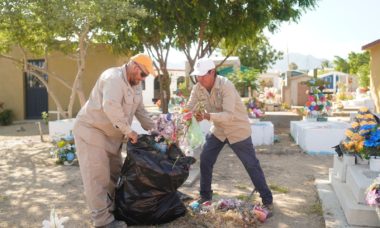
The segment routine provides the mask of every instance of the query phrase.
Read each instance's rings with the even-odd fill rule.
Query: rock
[[[15,130],[18,132],[26,131],[24,130],[26,129],[22,126],[21,126]]]

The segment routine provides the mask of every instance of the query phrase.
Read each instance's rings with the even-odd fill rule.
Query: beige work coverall
[[[92,91],[88,100],[77,115],[73,131],[79,164],[87,203],[91,211],[91,215],[95,226],[102,226],[112,222],[114,218],[110,211],[113,207],[112,200],[117,179],[120,173],[122,164],[121,155],[121,148],[123,137],[132,131],[131,124],[135,115],[145,130],[149,130],[154,128],[154,124],[144,107],[143,102],[141,85],[132,86],[128,83],[127,78],[125,64],[121,67],[117,67],[111,68],[103,72],[97,81]]]
[[[206,110],[210,115],[210,120],[213,124],[210,130],[219,140],[223,142],[227,139],[232,144],[243,140],[251,136],[251,129],[246,108],[242,102],[240,96],[237,92],[233,84],[227,79],[221,76],[217,76],[211,92],[209,92],[202,86],[198,82],[193,88],[189,100],[186,107],[191,110],[193,110],[199,102],[203,102]]]

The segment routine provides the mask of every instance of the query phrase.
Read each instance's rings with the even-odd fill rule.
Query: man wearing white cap
[[[200,170],[201,174],[200,181],[200,196],[199,203],[203,203],[212,199],[212,191],[211,187],[213,167],[222,148],[227,143],[242,162],[250,177],[257,191],[259,192],[262,199],[263,207],[269,211],[268,217],[272,215],[273,203],[273,199],[272,194],[266,183],[265,177],[255,153],[251,138],[251,129],[246,108],[243,104],[239,95],[232,82],[226,78],[217,75],[214,62],[208,58],[202,58],[197,60],[194,66],[194,71],[190,74],[196,77],[198,82],[193,88],[186,108],[193,110],[198,102],[203,102],[205,105],[206,112],[202,113],[196,113],[195,116],[198,121],[205,119],[211,121],[213,125],[210,132],[206,137],[206,141],[202,149],[200,157]]]
[[[111,211],[113,206],[112,200],[117,179],[121,171],[122,162],[121,157],[121,146],[124,138],[129,139],[132,143],[136,143],[138,136],[136,132],[131,129],[131,123],[135,115],[145,130],[149,130],[154,128],[154,123],[145,109],[143,103],[141,86],[140,82],[146,78],[149,74],[154,74],[152,59],[148,55],[142,54],[138,54],[130,58],[128,63],[120,67],[109,68],[101,74],[94,87],[87,102],[81,109],[77,116],[73,130],[78,159],[87,203],[91,211],[92,219],[95,227],[128,227],[124,222],[115,220]]]

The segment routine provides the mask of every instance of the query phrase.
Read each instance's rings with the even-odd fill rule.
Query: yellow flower
[[[352,128],[356,128],[359,127],[359,123],[357,122],[352,122],[351,126]]]
[[[364,147],[364,140],[360,140],[362,141],[357,142],[355,146],[355,150],[358,152],[362,150]]]
[[[368,119],[374,119],[374,118],[373,114],[367,114],[363,116],[365,117],[363,118]]]
[[[363,119],[364,117],[364,115],[358,114],[356,116],[357,119]]]
[[[376,125],[377,123],[373,120],[369,121],[367,121],[367,124],[370,125]]]
[[[360,121],[360,125],[362,126],[370,124],[368,122],[363,120],[364,121]]]
[[[352,140],[355,141],[360,141],[364,139],[362,136],[357,133],[354,133],[351,137]]]
[[[59,141],[57,143],[58,148],[61,148],[65,146],[66,144],[67,143],[63,140]]]
[[[369,112],[369,109],[366,107],[361,107],[360,109],[359,107],[359,112],[365,112],[363,113],[368,112]]]
[[[352,141],[351,141],[346,144],[346,148],[349,150],[353,149],[353,148],[355,145],[356,144]]]
[[[347,129],[345,132],[345,135],[350,138],[351,138],[354,133],[353,132],[351,129]]]

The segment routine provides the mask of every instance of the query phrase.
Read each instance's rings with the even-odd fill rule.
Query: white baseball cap
[[[193,76],[202,76],[206,75],[208,71],[213,69],[216,67],[213,61],[210,59],[206,57],[199,59],[195,62],[194,67],[194,71],[190,74]]]

